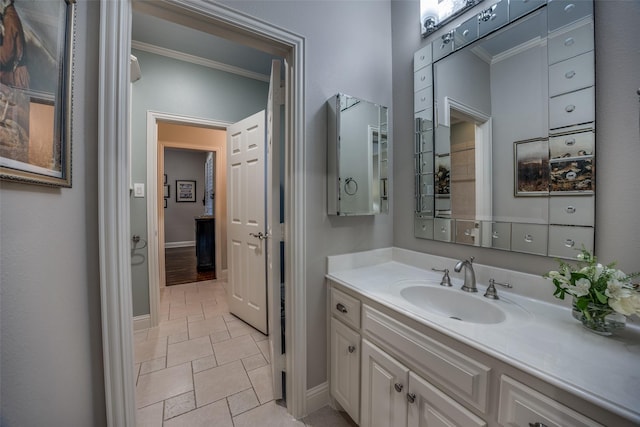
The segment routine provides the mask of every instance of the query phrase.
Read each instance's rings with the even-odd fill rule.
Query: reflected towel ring
[[[358,185],[356,181],[351,177],[349,177],[345,179],[344,190],[347,195],[354,195],[357,193],[358,189]]]

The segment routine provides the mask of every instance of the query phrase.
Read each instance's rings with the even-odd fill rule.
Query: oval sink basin
[[[466,293],[457,289],[428,286],[407,286],[400,290],[400,295],[409,303],[419,308],[439,315],[466,322],[474,323],[491,324],[499,323],[503,322],[506,318],[505,312],[492,301],[485,301],[474,294]]]

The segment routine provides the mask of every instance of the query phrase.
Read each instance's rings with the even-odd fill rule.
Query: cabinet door
[[[357,424],[359,420],[360,386],[360,335],[336,319],[331,317],[331,330],[330,334],[331,338],[331,394],[335,399]]]
[[[362,380],[361,427],[406,427],[407,415],[407,406],[406,393],[408,381],[408,369],[376,346],[364,339],[362,339]]]
[[[485,427],[487,424],[481,419],[425,380],[411,372],[409,376],[408,401],[409,401],[408,414],[408,427]]]

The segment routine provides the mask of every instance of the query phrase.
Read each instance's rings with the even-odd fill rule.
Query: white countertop
[[[537,276],[497,269],[491,274],[491,267],[476,266],[479,292],[472,297],[498,304],[507,314],[505,322],[493,324],[467,323],[445,317],[416,307],[400,296],[396,288],[402,287],[402,280],[432,280],[438,284],[442,274],[430,271],[430,267],[452,266],[456,261],[394,248],[329,257],[327,278],[382,304],[429,327],[441,332],[526,372],[621,416],[640,424],[640,327],[629,325],[623,332],[611,337],[602,337],[587,330],[572,317],[569,308],[516,294],[519,289],[525,295],[541,291],[530,289],[536,287],[552,293],[552,287],[541,286]],[[508,275],[515,288],[509,292],[497,286],[500,300],[494,301],[482,297],[486,288],[481,281],[488,273],[499,281]],[[459,289],[463,281],[452,276],[453,288]],[[417,268],[416,263],[429,269]],[[518,305],[525,310],[515,309]]]

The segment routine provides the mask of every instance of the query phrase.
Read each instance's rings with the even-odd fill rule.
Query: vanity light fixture
[[[420,13],[421,31],[422,37],[426,37],[460,14],[484,0],[420,0]]]

